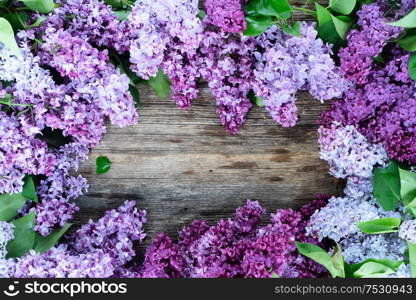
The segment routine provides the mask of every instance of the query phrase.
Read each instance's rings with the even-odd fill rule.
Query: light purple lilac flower
[[[204,4],[209,21],[211,23],[216,26],[220,27],[224,31],[230,33],[241,33],[247,28],[247,24],[245,18],[243,6],[248,0],[206,0]]]
[[[200,20],[197,18],[198,8],[198,0],[178,0],[164,1],[138,0],[128,18],[127,25],[131,42],[130,47],[130,60],[132,64],[132,69],[142,78],[147,79],[156,75],[164,58],[164,54],[167,49],[169,43],[174,39],[181,43],[182,51],[195,51],[199,44],[201,37],[202,28]]]
[[[415,114],[416,110],[416,86],[409,76],[407,67],[410,54],[397,47],[387,47],[387,42],[397,37],[402,29],[397,27],[387,25],[385,15],[395,15],[395,11],[383,6],[382,1],[368,5],[364,5],[358,13],[359,17],[359,28],[352,30],[347,37],[348,46],[340,51],[341,69],[346,78],[354,84],[346,91],[342,100],[334,102],[330,110],[322,114],[321,123],[328,127],[336,120],[344,125],[352,125],[372,143],[377,144],[383,144],[390,158],[412,164],[416,162]],[[376,58],[382,52],[381,60]]]
[[[332,52],[330,46],[324,44],[322,40],[318,38],[313,24],[308,24],[302,23],[301,37],[295,37],[285,34],[278,26],[273,26],[263,34],[256,38],[257,49],[254,53],[256,60],[254,75],[253,89],[257,96],[264,98],[264,104],[274,120],[285,127],[293,126],[297,123],[296,93],[301,90],[308,90],[313,96],[322,101],[341,96],[347,86],[330,56]]]
[[[305,235],[304,229],[310,215],[325,204],[326,196],[321,196],[318,200],[304,207],[299,211],[289,210],[277,210],[276,214],[272,214],[271,224],[263,227],[259,225],[264,211],[257,201],[247,201],[246,205],[237,209],[233,219],[220,220],[216,225],[210,226],[204,221],[195,221],[179,233],[179,241],[175,243],[163,233],[157,237],[146,251],[145,262],[141,268],[135,268],[124,271],[125,276],[156,277],[203,277],[207,278],[230,277],[270,277],[274,271],[282,277],[313,277],[326,274],[322,267],[297,253],[294,241],[317,243],[315,239]]]
[[[327,161],[330,166],[330,174],[338,178],[346,178],[350,176],[365,178],[372,177],[373,168],[376,166],[384,166],[387,160],[387,154],[382,145],[369,143],[365,137],[359,133],[355,127],[350,125],[345,127],[337,123],[334,123],[328,128],[321,126],[318,131],[320,136],[318,142],[320,146],[320,158]]]
[[[12,276],[24,278],[30,277],[39,278],[102,278],[113,277],[120,271],[120,267],[129,262],[135,255],[133,244],[135,242],[141,242],[145,236],[143,229],[143,224],[146,220],[145,216],[147,212],[138,210],[135,206],[135,201],[126,201],[123,205],[118,208],[106,212],[105,216],[95,222],[91,221],[82,227],[69,238],[68,242],[52,248],[43,254],[38,254],[32,250],[27,254],[17,260],[15,272]]]

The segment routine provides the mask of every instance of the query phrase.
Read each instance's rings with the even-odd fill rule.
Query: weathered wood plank
[[[176,232],[196,218],[205,219],[214,222],[220,218],[227,217],[248,198],[259,200],[270,213],[277,208],[296,207],[311,200],[316,193],[326,193],[337,194],[337,181],[329,176],[327,164],[319,159],[316,120],[320,112],[327,108],[329,104],[321,104],[305,93],[300,94],[298,102],[300,117],[298,126],[291,128],[283,128],[274,123],[263,109],[256,107],[250,112],[247,122],[238,135],[234,136],[225,133],[215,112],[215,105],[208,89],[203,86],[200,97],[189,111],[180,111],[172,100],[159,100],[149,88],[142,86],[141,91],[142,105],[140,109],[140,124],[122,129],[110,126],[102,143],[91,152],[90,159],[81,167],[81,173],[89,180],[90,188],[88,195],[76,200],[81,209],[77,216],[76,223],[84,223],[91,217],[96,220],[105,210],[116,207],[128,199],[137,200],[139,207],[148,211],[150,220],[146,228],[152,238],[157,232],[166,232],[174,236]],[[112,162],[112,168],[108,174],[95,175],[95,158],[100,155],[108,156]]]

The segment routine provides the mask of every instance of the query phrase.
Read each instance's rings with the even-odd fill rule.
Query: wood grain
[[[339,184],[334,178],[329,176],[327,163],[319,159],[316,120],[321,112],[328,108],[328,103],[322,104],[305,93],[298,94],[299,122],[295,128],[283,128],[272,121],[264,109],[256,107],[249,113],[247,121],[240,133],[234,136],[225,133],[215,112],[215,105],[208,88],[203,84],[199,98],[188,111],[180,111],[172,100],[160,100],[147,86],[140,86],[141,100],[140,121],[138,125],[122,129],[110,125],[102,143],[93,150],[89,158],[79,172],[89,180],[90,188],[86,195],[77,200],[80,210],[76,217],[76,224],[83,224],[90,218],[95,220],[103,215],[106,210],[117,207],[127,200],[136,200],[139,208],[147,210],[149,219],[146,229],[149,235],[144,245],[148,245],[152,238],[159,232],[165,232],[175,238],[177,231],[195,219],[205,219],[212,223],[219,219],[231,216],[235,209],[249,199],[259,200],[269,213],[279,208],[297,207],[311,200],[318,193],[338,194]],[[95,175],[95,158],[101,155],[109,157],[113,166],[107,174]],[[143,255],[143,244],[139,250],[139,255]]]

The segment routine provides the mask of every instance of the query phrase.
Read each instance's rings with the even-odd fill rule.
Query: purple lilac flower
[[[338,70],[330,56],[331,52],[330,46],[326,45],[318,37],[313,24],[304,23],[302,25],[302,38],[286,35],[278,26],[273,26],[263,34],[257,37],[257,49],[254,53],[256,60],[253,88],[256,94],[264,99],[265,106],[275,121],[285,127],[294,126],[297,120],[297,109],[295,103],[297,90],[307,90],[315,97],[322,101],[340,96],[347,86],[339,74]]]
[[[206,12],[210,23],[221,28],[224,32],[233,33],[242,33],[247,27],[243,8],[243,4],[245,4],[246,0],[205,0],[205,6]]]
[[[147,222],[146,215],[146,211],[141,211],[137,210],[135,201],[127,201],[116,210],[107,211],[105,216],[95,222],[91,221],[87,224],[83,225],[72,237],[69,243],[71,251],[78,253],[86,253],[93,252],[100,249],[109,255],[114,260],[113,264],[117,267],[122,266],[136,255],[133,246],[133,241],[141,242],[146,236],[143,229],[143,223]]]
[[[372,177],[372,174],[374,166],[384,166],[387,159],[387,153],[381,145],[369,143],[366,138],[357,131],[354,126],[349,125],[344,127],[341,124],[333,123],[330,128],[320,127],[318,131],[320,136],[318,141],[320,145],[320,158],[329,162],[330,168],[330,174],[338,178],[345,178],[351,176],[366,178]]]
[[[0,278],[7,278],[11,276],[13,272],[14,265],[14,261],[11,259],[6,259],[7,252],[6,247],[9,241],[13,240],[14,236],[14,225],[10,223],[6,222],[0,221]]]
[[[203,38],[203,27],[202,23],[197,16],[198,12],[198,1],[189,1],[181,4],[182,8],[182,19],[176,23],[178,27],[177,31],[184,30],[186,34],[175,36],[170,33],[171,37],[166,46],[166,50],[164,56],[161,67],[170,80],[172,89],[172,97],[176,102],[179,108],[186,109],[192,105],[192,100],[198,96],[197,82],[200,76],[199,63],[197,56],[200,45]]]
[[[74,213],[80,209],[73,203],[69,202],[76,199],[88,190],[87,180],[80,175],[76,176],[71,175],[71,171],[77,171],[80,164],[87,159],[88,149],[84,146],[76,143],[72,143],[63,146],[59,149],[55,151],[59,159],[53,173],[45,179],[41,181],[37,191],[41,202],[32,210],[36,210],[36,225],[34,229],[44,236],[50,234],[53,230],[63,226],[67,223],[71,221]]]
[[[132,69],[142,78],[147,79],[156,75],[164,58],[164,54],[167,49],[169,43],[174,39],[181,44],[182,51],[195,51],[200,42],[202,29],[200,20],[197,18],[198,8],[198,0],[178,0],[164,1],[138,0],[128,18],[127,27],[130,34],[129,39],[131,40],[130,49],[130,60],[132,64]]]
[[[151,246],[147,248],[145,258],[141,272],[140,277],[149,278],[178,278],[185,277],[186,261],[181,250],[178,245],[173,242],[171,238],[162,233],[157,236],[152,242]],[[125,275],[122,277],[131,277]]]

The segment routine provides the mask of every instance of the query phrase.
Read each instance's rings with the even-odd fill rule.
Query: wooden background
[[[306,93],[298,94],[299,122],[295,128],[283,128],[275,123],[263,108],[256,107],[249,113],[247,121],[238,135],[234,136],[225,133],[216,114],[214,102],[206,85],[202,85],[200,96],[189,111],[179,110],[173,100],[160,100],[147,86],[140,86],[142,104],[139,111],[140,121],[138,125],[122,129],[110,125],[102,143],[92,151],[89,160],[81,167],[81,174],[87,178],[90,185],[89,193],[76,201],[81,209],[76,216],[76,224],[83,224],[90,218],[95,220],[103,215],[106,210],[117,207],[127,200],[136,200],[139,208],[147,210],[149,221],[146,226],[148,237],[144,245],[139,247],[139,255],[143,255],[143,246],[148,245],[156,233],[165,232],[176,238],[179,229],[196,219],[204,219],[214,223],[221,218],[230,217],[237,207],[243,205],[246,199],[258,199],[269,214],[278,208],[298,207],[308,202],[318,193],[338,194],[339,184],[333,177],[329,176],[327,163],[319,159],[316,120],[321,112],[329,107],[329,103],[321,104]],[[95,175],[95,158],[101,155],[106,156],[112,161],[112,168],[107,174]]]

